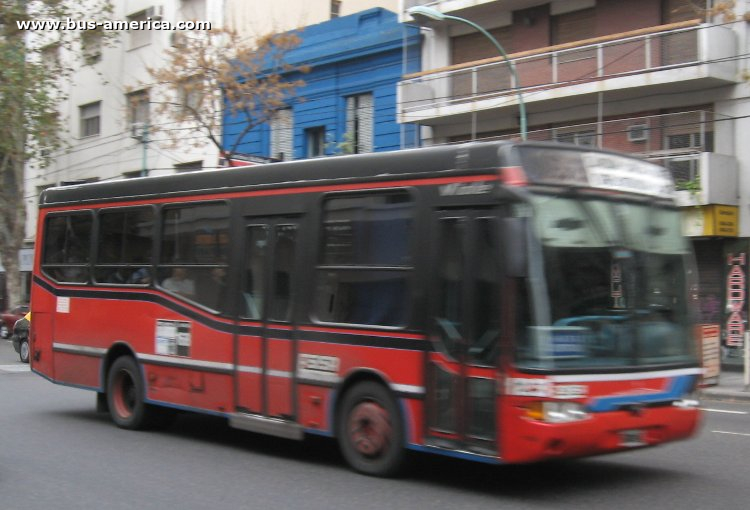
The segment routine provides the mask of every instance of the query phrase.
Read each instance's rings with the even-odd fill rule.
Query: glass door
[[[497,431],[496,404],[501,318],[501,277],[498,217],[490,211],[452,211],[438,213],[435,217],[434,235],[436,244],[434,270],[436,277],[432,295],[430,338],[434,346],[428,357],[427,378],[427,435],[431,444],[489,454],[497,453],[496,437]]]

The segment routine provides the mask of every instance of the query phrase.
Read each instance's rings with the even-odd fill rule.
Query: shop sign
[[[699,207],[688,207],[683,209],[683,232],[686,236],[699,237],[705,236],[722,237],[738,237],[739,233],[738,206],[716,205],[706,205]]]
[[[705,383],[712,384],[720,374],[720,339],[721,333],[719,324],[703,324],[700,329],[701,337],[702,364],[704,371],[703,377]]]
[[[730,347],[741,347],[744,341],[745,325],[746,279],[746,252],[736,254],[729,253],[727,263],[729,268],[726,285],[726,312],[727,314],[725,323],[726,335],[726,345]]]
[[[24,248],[19,250],[19,272],[30,272],[33,270],[34,252],[34,248]]]

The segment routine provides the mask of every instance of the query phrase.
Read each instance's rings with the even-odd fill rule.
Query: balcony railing
[[[544,98],[546,92],[587,83],[657,71],[690,67],[705,63],[721,65],[728,79],[736,80],[735,63],[723,59],[734,54],[734,33],[724,26],[701,25],[695,20],[621,34],[612,35],[585,41],[509,55],[515,65],[520,82],[516,84],[507,62],[499,57],[406,76],[399,86],[402,122],[410,122],[423,113],[429,116],[461,113],[461,105],[487,101],[483,108],[494,108],[515,104],[516,87],[522,91],[526,102]],[[436,113],[435,109],[450,109]]]
[[[694,205],[714,203],[736,205],[737,171],[735,158],[714,153],[714,112],[698,110],[667,114],[644,116],[562,126],[528,132],[528,139],[534,141],[554,141],[601,148],[634,155],[666,167],[672,174],[678,190],[698,187],[702,192],[686,194]],[[519,139],[518,132],[482,139]],[[463,137],[454,141],[466,141]]]

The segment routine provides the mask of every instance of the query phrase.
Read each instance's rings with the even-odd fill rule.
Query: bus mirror
[[[501,240],[505,258],[505,276],[522,278],[527,276],[528,272],[528,225],[527,218],[515,217],[504,218],[501,225]]]

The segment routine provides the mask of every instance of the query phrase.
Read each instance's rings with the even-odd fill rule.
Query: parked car
[[[31,312],[28,312],[25,316],[17,321],[14,326],[13,333],[11,338],[14,348],[19,355],[22,362],[29,363],[29,331],[31,319]]]
[[[9,338],[17,321],[25,316],[29,311],[29,305],[20,305],[8,310],[0,315],[0,337],[5,339]]]

